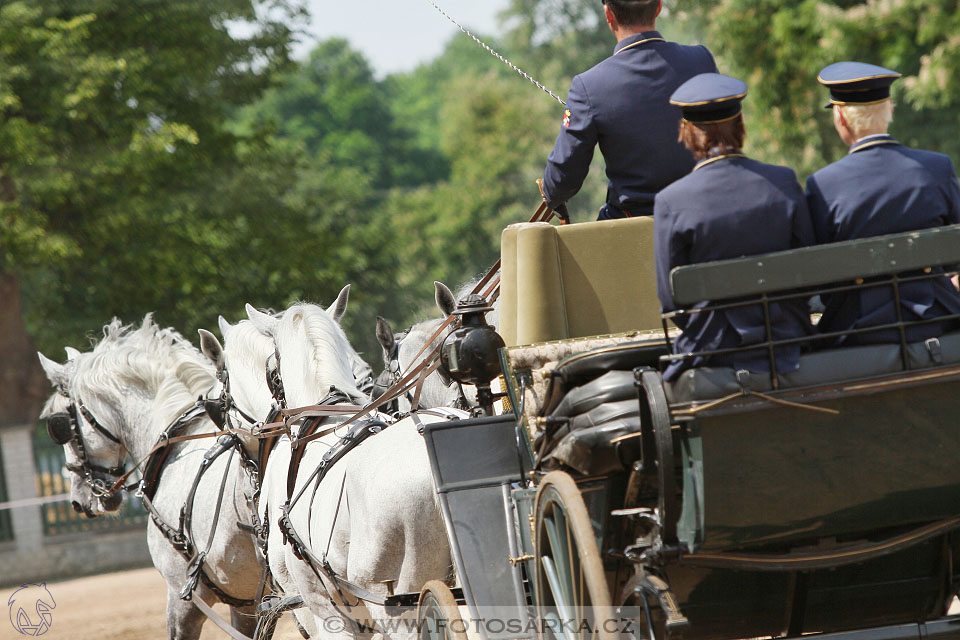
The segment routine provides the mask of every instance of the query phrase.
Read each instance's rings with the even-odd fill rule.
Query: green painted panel
[[[835,416],[792,408],[779,407],[753,412],[700,418],[690,426],[689,436],[702,439],[703,513],[700,550],[709,551],[756,548],[766,545],[785,545],[826,536],[853,534],[884,528],[928,522],[960,514],[960,440],[956,421],[960,411],[960,382],[947,382],[915,388],[839,398],[821,404],[841,411]]]

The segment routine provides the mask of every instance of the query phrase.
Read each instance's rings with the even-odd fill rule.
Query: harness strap
[[[187,570],[187,580],[179,594],[179,598],[186,601],[191,600],[193,591],[197,588],[205,559],[211,549],[222,506],[222,502],[231,463],[239,441],[234,434],[220,438],[215,446],[206,452],[196,475],[188,497],[181,511],[181,530],[191,546],[195,548],[195,537],[192,531],[192,519],[194,502],[201,479],[216,459],[230,449],[231,453],[224,470],[207,544],[205,550],[196,553],[189,563]]]
[[[161,443],[165,443],[162,456],[153,458],[150,463],[162,458],[158,464],[154,482],[145,490],[143,483],[138,496],[150,516],[153,523],[176,551],[192,566],[195,547],[189,535],[185,533],[184,520],[189,527],[189,519],[186,508],[181,509],[180,529],[176,529],[164,521],[161,515],[152,503],[153,494],[156,488],[156,481],[159,477],[160,467],[170,451],[165,445],[197,438],[197,437],[183,436],[165,439],[161,435]],[[224,591],[199,565],[194,574],[220,601],[232,607],[243,607],[253,605],[254,601],[234,597]],[[182,415],[180,419],[186,419],[185,423],[179,426],[177,421],[169,427],[166,433],[180,429],[191,423],[196,417],[190,417],[194,411],[190,410]],[[187,500],[192,509],[193,500],[203,467],[201,467]],[[234,435],[227,433],[216,433],[212,434],[201,434],[202,438],[217,435],[226,435],[235,441],[239,448],[239,441]],[[222,498],[224,485],[222,483],[218,505]],[[193,585],[191,592],[197,587]],[[155,447],[155,451],[161,450]],[[188,575],[188,583],[191,581]]]

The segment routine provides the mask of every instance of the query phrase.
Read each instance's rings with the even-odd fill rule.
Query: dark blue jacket
[[[946,155],[905,147],[889,135],[869,137],[854,144],[847,156],[813,174],[807,181],[807,198],[818,242],[825,243],[924,229],[960,223],[960,187],[951,160]],[[892,288],[884,287],[844,294],[834,294],[823,299],[826,309],[817,328],[824,333],[897,322]],[[960,313],[960,296],[946,278],[942,277],[935,280],[901,284],[901,309],[904,320],[916,320]],[[841,339],[841,345],[899,341],[899,332],[882,331]],[[949,324],[933,323],[910,328],[907,334],[908,340],[917,341],[939,335],[953,327]]]
[[[658,295],[664,311],[676,310],[669,284],[669,274],[673,267],[784,250],[814,244],[814,235],[802,189],[792,169],[758,162],[739,154],[701,161],[688,176],[681,178],[659,193],[656,199],[654,221]],[[744,308],[699,313],[674,320],[683,333],[674,343],[675,354],[739,347],[766,340],[762,306],[752,305]],[[770,304],[773,338],[780,339],[801,337],[812,333],[806,301],[799,300]],[[703,357],[673,362],[664,373],[664,379],[672,380],[685,369],[712,364],[756,371],[769,371],[768,354],[763,350],[754,350],[725,356]],[[799,364],[800,344],[777,348],[776,369],[781,373],[795,370]],[[695,306],[706,306],[706,301]]]
[[[618,209],[649,215],[656,193],[691,170],[694,164],[692,156],[677,140],[680,109],[669,104],[669,96],[684,82],[697,74],[717,71],[712,55],[704,46],[687,46],[665,41],[657,31],[647,31],[624,39],[617,44],[614,55],[573,79],[560,132],[546,166],[543,185],[548,204],[553,208],[567,201],[579,191],[587,174],[597,143],[604,157],[609,184],[608,201]]]

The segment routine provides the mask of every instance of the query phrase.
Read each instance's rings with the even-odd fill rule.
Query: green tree
[[[705,29],[710,47],[719,55],[721,70],[744,78],[751,90],[746,102],[749,150],[759,158],[792,166],[805,175],[840,157],[846,150],[833,130],[830,114],[822,109],[827,93],[816,81],[817,72],[826,65],[841,60],[857,60],[895,68],[905,77],[892,88],[897,108],[891,132],[905,143],[950,154],[957,163],[960,159],[954,141],[960,133],[960,42],[955,38],[960,21],[960,5],[950,0],[882,2],[870,0],[705,0],[678,0],[678,6],[691,23]]]
[[[4,287],[4,292],[22,292],[26,328],[42,349],[56,352],[60,345],[82,343],[83,335],[116,315],[131,320],[156,309],[160,321],[188,330],[206,301],[188,297],[213,270],[224,283],[229,277],[229,262],[217,262],[224,252],[203,255],[206,249],[225,243],[214,231],[230,224],[207,199],[214,178],[236,177],[243,167],[236,139],[223,125],[234,108],[266,88],[273,74],[288,64],[288,48],[302,10],[294,0],[213,0],[201,3],[184,0],[165,2],[97,0],[48,0],[42,3],[8,1],[0,5],[0,216],[0,273],[5,282],[24,285]],[[19,299],[0,299],[0,315],[20,312]],[[240,37],[227,28],[232,23],[247,23],[251,36]],[[30,352],[29,336],[17,339]],[[208,308],[205,317],[216,319],[216,311]],[[232,261],[241,253],[234,243]]]

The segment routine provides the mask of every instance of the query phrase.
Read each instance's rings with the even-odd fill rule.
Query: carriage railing
[[[950,314],[927,319],[904,320],[901,302],[901,286],[908,283],[948,278],[959,273],[955,267],[960,261],[960,224],[947,227],[849,241],[743,258],[675,268],[671,273],[671,285],[675,301],[683,308],[662,314],[663,329],[668,351],[673,351],[668,322],[702,313],[758,306],[762,308],[765,339],[736,347],[666,355],[661,357],[661,367],[670,362],[766,350],[771,388],[779,389],[779,375],[776,364],[776,348],[798,344],[812,346],[845,337],[897,330],[901,361],[904,370],[912,369],[908,352],[907,330],[911,327],[960,320],[960,314]],[[826,332],[790,338],[774,339],[769,307],[775,303],[798,301],[804,305],[814,296],[849,294],[875,288],[889,288],[896,315],[896,322],[854,328],[846,331]],[[700,308],[691,305],[711,301]]]

